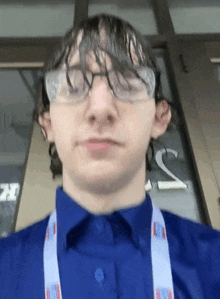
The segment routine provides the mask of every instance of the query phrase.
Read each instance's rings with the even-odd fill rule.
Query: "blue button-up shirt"
[[[57,249],[60,278],[63,299],[82,299],[86,298],[103,299],[153,299],[153,287],[150,242],[150,235],[152,211],[151,199],[148,193],[140,205],[119,210],[109,215],[94,215],[75,202],[60,186],[56,191],[57,227]],[[170,254],[175,299],[220,299],[220,232],[212,228],[181,217],[161,209],[165,222]],[[45,299],[44,284],[43,249],[47,225],[49,218],[49,214],[44,219],[5,238],[0,240],[0,299]]]

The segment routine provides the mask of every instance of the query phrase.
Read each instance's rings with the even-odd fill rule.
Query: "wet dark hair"
[[[106,70],[106,66],[101,62],[100,55],[104,52],[110,57],[113,69],[122,72],[127,69],[134,70],[134,65],[139,66],[147,66],[154,70],[156,81],[156,86],[154,95],[156,104],[164,100],[170,104],[171,108],[172,118],[167,130],[171,130],[175,122],[174,117],[174,111],[172,107],[172,102],[167,99],[163,94],[161,89],[160,72],[157,66],[155,56],[148,41],[136,30],[127,22],[117,17],[104,14],[99,14],[83,21],[75,28],[69,29],[63,38],[58,48],[44,65],[43,71],[43,75],[39,80],[38,85],[37,104],[33,112],[33,119],[40,125],[38,121],[39,114],[43,116],[44,112],[49,111],[50,103],[45,88],[44,77],[46,72],[57,69],[66,64],[67,68],[67,75],[68,77],[69,63],[72,54],[77,47],[77,38],[82,31],[82,39],[79,45],[80,64],[85,71],[88,53],[94,52],[97,63],[101,68]],[[62,163],[58,155],[55,143],[50,143],[49,150],[49,155],[51,159],[50,169],[54,179],[58,176],[62,176]],[[151,162],[154,157],[154,151],[153,142],[155,141],[152,137],[146,155],[146,167],[148,171],[152,171]],[[102,36],[103,28],[105,34]]]

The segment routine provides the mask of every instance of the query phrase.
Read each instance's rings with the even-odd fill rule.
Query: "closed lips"
[[[113,140],[108,138],[104,139],[100,139],[92,138],[93,139],[89,139],[84,142],[87,143],[114,143],[116,144],[119,143]]]

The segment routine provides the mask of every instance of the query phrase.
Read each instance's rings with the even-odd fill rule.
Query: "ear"
[[[43,117],[42,115],[39,115],[38,120],[39,124],[44,135],[46,139],[50,142],[54,142],[54,136],[52,128],[51,120],[50,115],[50,111],[49,113],[48,111],[43,113]]]
[[[153,137],[155,139],[162,135],[166,132],[168,125],[171,119],[171,112],[170,105],[164,100],[160,102],[159,102],[156,107],[155,117],[153,123],[151,133],[151,137]]]

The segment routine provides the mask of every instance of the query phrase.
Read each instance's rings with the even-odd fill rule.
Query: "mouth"
[[[108,138],[100,139],[96,138],[92,138],[87,140],[86,139],[86,143],[108,143],[113,144],[111,143],[115,144],[117,144],[119,143],[114,140]]]
[[[91,142],[86,142],[88,143],[84,143],[84,144],[88,150],[95,151],[106,151],[113,147],[117,145],[116,143],[112,142],[95,142],[97,143]]]

